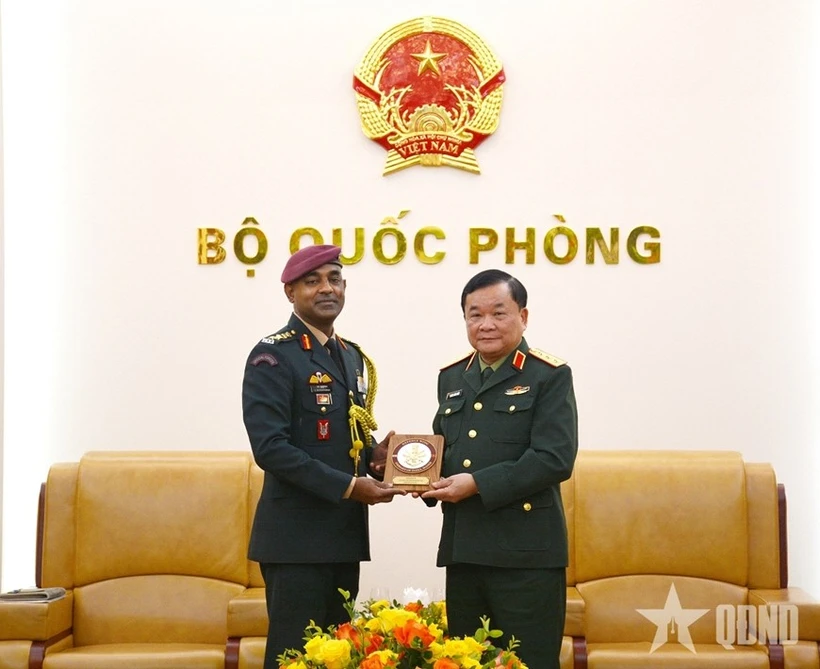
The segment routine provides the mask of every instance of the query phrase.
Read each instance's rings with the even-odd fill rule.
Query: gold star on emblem
[[[442,75],[437,61],[449,55],[445,53],[437,53],[432,51],[430,40],[428,38],[424,52],[420,54],[411,54],[411,56],[419,61],[418,75],[423,74],[426,70],[430,70],[439,76]]]

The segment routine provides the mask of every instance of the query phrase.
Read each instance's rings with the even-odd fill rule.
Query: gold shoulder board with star
[[[452,367],[466,360],[471,358],[475,355],[475,351],[472,352],[440,368],[440,371],[443,371]]]
[[[528,352],[530,355],[548,364],[553,367],[559,367],[566,364],[566,361],[536,348],[530,348]]]
[[[290,340],[292,340],[296,334],[296,330],[286,330],[278,333],[269,335],[261,339],[260,343],[275,344]]]

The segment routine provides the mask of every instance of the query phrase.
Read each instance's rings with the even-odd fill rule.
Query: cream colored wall
[[[531,289],[529,342],[568,360],[575,371],[583,448],[736,449],[750,460],[772,462],[789,493],[792,581],[820,595],[820,504],[814,488],[819,465],[816,408],[818,306],[812,290],[817,205],[812,196],[817,80],[808,67],[820,44],[815,2],[649,0],[533,3],[459,2],[381,3],[76,0],[70,3],[3,0],[3,77],[5,101],[6,367],[2,588],[32,584],[37,493],[50,464],[96,449],[247,449],[240,411],[241,370],[252,343],[283,325],[289,311],[277,279],[293,228],[364,227],[370,240],[383,217],[410,210],[399,226],[411,234],[426,224],[446,230],[446,261],[426,267],[411,257],[389,268],[371,254],[347,270],[348,302],[337,329],[363,345],[378,363],[378,430],[428,431],[434,410],[436,370],[468,351],[457,301],[463,284],[479,268],[507,267]],[[361,135],[351,82],[354,67],[383,29],[424,13],[456,18],[484,38],[502,60],[508,77],[500,130],[476,151],[484,174],[416,168],[382,178],[384,152]],[[503,249],[468,264],[467,228],[536,227],[540,239],[554,223],[553,214],[562,214],[572,229],[653,226],[662,231],[662,264],[638,266],[624,252],[617,266],[552,265],[539,250],[535,264],[504,265]],[[362,591],[385,584],[396,596],[404,585],[436,589],[444,577],[433,565],[440,513],[404,498],[373,510],[373,561],[363,569]],[[224,264],[207,268],[196,264],[196,228],[217,226],[233,237],[245,216],[255,216],[270,241],[270,253],[251,280],[231,253]]]

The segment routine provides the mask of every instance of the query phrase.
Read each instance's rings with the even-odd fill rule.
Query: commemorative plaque
[[[391,483],[396,487],[411,492],[423,492],[431,489],[431,484],[440,479],[444,442],[444,438],[439,435],[393,435],[388,443],[384,477],[384,481]]]

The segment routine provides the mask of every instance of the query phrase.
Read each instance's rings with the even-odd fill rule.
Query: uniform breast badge
[[[498,127],[505,77],[501,62],[478,36],[457,22],[437,17],[421,17],[400,24],[388,30],[376,40],[355,71],[354,82],[362,128],[366,136],[388,150],[384,175],[415,165],[456,167],[475,173],[480,172],[474,151]]]
[[[308,383],[310,390],[314,393],[329,394],[331,391],[330,385],[333,380],[329,375],[319,370],[309,377]]]

